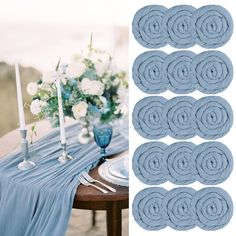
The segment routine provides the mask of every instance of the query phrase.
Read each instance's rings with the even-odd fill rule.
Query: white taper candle
[[[58,98],[58,104],[59,114],[60,130],[61,140],[61,144],[65,144],[66,142],[65,131],[64,116],[62,103],[61,86],[61,82],[59,78],[57,78],[56,82]]]
[[[21,84],[20,77],[19,67],[18,63],[15,63],[15,73],[16,79],[17,95],[18,106],[19,118],[20,126],[20,130],[24,130],[26,129],[25,124],[24,108],[23,105]]]

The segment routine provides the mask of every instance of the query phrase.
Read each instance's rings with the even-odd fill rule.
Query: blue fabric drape
[[[61,153],[61,149],[59,139],[59,130],[56,130],[34,143],[34,150],[40,157],[37,161],[37,165],[34,169],[26,171],[20,171],[17,167],[18,163],[22,160],[22,154],[18,151],[11,154],[0,160],[0,236],[63,236],[66,231],[77,187],[79,184],[78,177],[83,170],[88,171],[96,166],[99,160],[99,149],[94,142],[86,145],[81,145],[76,142],[76,135],[79,131],[79,127],[77,124],[69,127],[66,130],[68,142],[68,151],[75,159],[63,165],[57,160]],[[113,155],[128,149],[128,141],[115,129],[111,143],[108,149],[108,154]],[[127,130],[127,127],[122,128]]]

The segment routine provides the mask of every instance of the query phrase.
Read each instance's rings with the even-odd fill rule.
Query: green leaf
[[[92,80],[96,80],[96,71],[94,69],[90,69],[86,71],[82,76],[84,78],[88,78]]]

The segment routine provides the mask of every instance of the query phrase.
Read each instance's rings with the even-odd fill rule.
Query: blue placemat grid
[[[132,77],[136,86],[142,91],[149,94],[158,94],[169,90],[177,94],[185,94],[190,93],[196,90],[206,94],[214,94],[219,93],[228,88],[233,78],[233,66],[231,60],[223,52],[211,50],[196,54],[190,51],[183,51],[174,52],[168,55],[161,51],[148,51],[143,53],[136,58],[133,64],[132,71]]]
[[[142,182],[149,185],[158,185],[169,181],[174,184],[179,185],[185,185],[194,183],[196,181],[206,185],[215,185],[224,182],[230,175],[233,168],[233,159],[231,151],[223,143],[217,142],[206,142],[199,145],[196,145],[191,142],[186,142],[182,141],[167,145],[162,142],[147,142],[138,147],[134,153],[132,161],[132,166],[135,176]]]

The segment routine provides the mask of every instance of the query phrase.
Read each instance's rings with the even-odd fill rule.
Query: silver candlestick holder
[[[28,147],[28,142],[26,138],[27,134],[27,130],[26,129],[24,130],[20,130],[20,134],[22,139],[21,142],[21,148],[23,157],[23,161],[22,162],[18,164],[18,169],[23,170],[28,170],[33,168],[37,165],[32,161],[30,161],[30,157]]]
[[[64,143],[60,145],[62,146],[62,154],[58,159],[59,162],[63,164],[67,163],[68,161],[73,160],[73,157],[68,154],[67,149],[67,145],[68,144]]]

